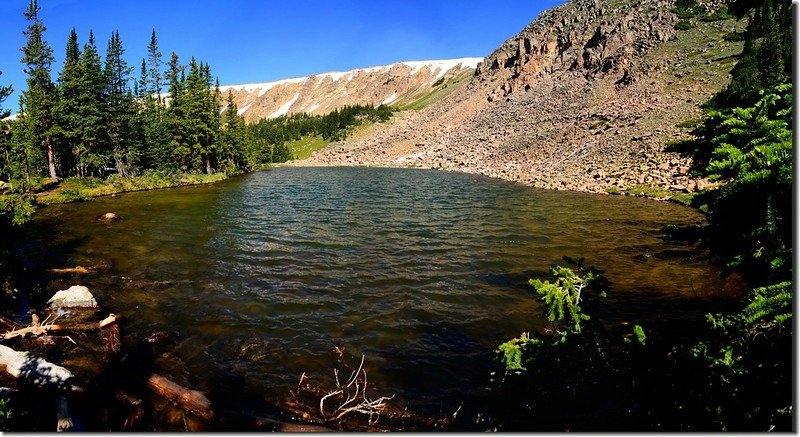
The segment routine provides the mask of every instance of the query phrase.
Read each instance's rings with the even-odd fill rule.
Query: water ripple
[[[471,175],[417,170],[329,168],[276,168],[211,186],[131,194],[86,203],[48,207],[40,217],[54,217],[62,223],[62,239],[80,241],[71,257],[74,264],[88,264],[101,259],[111,262],[114,276],[130,278],[126,283],[97,277],[90,285],[102,304],[123,315],[136,311],[131,330],[169,329],[181,332],[182,340],[174,352],[186,363],[186,373],[202,380],[203,374],[240,373],[266,397],[284,395],[301,373],[329,377],[332,346],[341,346],[354,354],[367,353],[371,384],[385,393],[395,393],[399,401],[436,414],[444,406],[455,406],[470,392],[481,390],[486,382],[493,349],[501,341],[544,325],[536,317],[538,305],[527,284],[528,278],[546,273],[549,265],[565,255],[587,258],[587,262],[605,270],[615,287],[604,317],[626,319],[645,315],[638,312],[671,314],[676,299],[695,299],[720,287],[718,273],[703,262],[682,252],[695,249],[665,244],[658,236],[665,223],[699,223],[702,217],[688,208],[639,199],[541,191]],[[110,226],[87,226],[96,214],[111,209],[125,219]],[[265,345],[259,359],[241,359],[237,344]],[[680,257],[653,254],[680,253]]]

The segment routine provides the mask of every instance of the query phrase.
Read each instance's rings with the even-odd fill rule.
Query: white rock
[[[61,290],[54,294],[47,302],[52,308],[71,307],[97,307],[98,305],[95,299],[87,287],[79,285],[75,285],[66,290]]]

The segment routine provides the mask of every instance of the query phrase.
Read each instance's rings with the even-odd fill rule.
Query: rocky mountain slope
[[[329,72],[306,77],[287,79],[273,82],[224,86],[220,87],[223,95],[232,92],[240,114],[248,121],[252,122],[266,117],[271,118],[294,113],[325,114],[345,105],[366,104],[377,106],[381,104],[403,105],[411,103],[418,98],[432,92],[436,86],[466,73],[471,73],[483,58],[463,58],[448,60],[403,62],[382,66],[351,70],[346,72]]]
[[[368,133],[319,151],[303,164],[405,166],[445,169],[479,173],[540,187],[594,192],[651,189],[691,192],[708,182],[688,177],[688,160],[666,150],[669,142],[686,137],[689,127],[685,122],[700,115],[700,105],[728,82],[728,73],[742,44],[725,40],[722,36],[743,26],[731,20],[708,22],[697,20],[690,30],[677,30],[672,0],[574,0],[546,12],[482,61],[469,81],[449,95],[419,111],[403,111],[388,124],[370,129]]]

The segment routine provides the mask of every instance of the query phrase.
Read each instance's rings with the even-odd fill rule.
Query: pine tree
[[[59,99],[57,107],[57,118],[59,142],[59,153],[61,160],[61,167],[65,173],[67,169],[73,170],[77,165],[75,157],[78,153],[78,144],[80,140],[80,96],[82,84],[82,77],[77,32],[73,27],[67,41],[64,65],[59,75]]]
[[[166,78],[169,83],[169,104],[167,114],[167,122],[170,139],[170,147],[173,162],[181,169],[185,171],[189,167],[187,162],[190,152],[186,142],[184,101],[185,87],[184,67],[180,63],[178,55],[173,51],[169,64]]]
[[[105,79],[101,67],[101,60],[95,42],[95,38],[91,30],[88,39],[83,48],[80,58],[80,92],[77,97],[78,102],[77,106],[79,139],[75,153],[77,170],[77,174],[83,177],[93,175],[107,164],[108,157],[104,152],[102,147],[104,138],[104,95]]]
[[[51,179],[57,180],[56,159],[53,140],[57,99],[57,89],[51,78],[50,67],[54,60],[52,50],[43,38],[46,28],[38,16],[40,9],[36,0],[30,0],[29,6],[24,13],[25,18],[29,21],[29,25],[23,33],[26,38],[26,44],[22,49],[24,55],[21,62],[25,65],[24,71],[28,76],[26,80],[28,89],[23,92],[21,97],[22,111],[22,119],[28,132],[28,140],[45,150],[48,173]]]
[[[106,80],[105,92],[106,108],[106,119],[107,137],[118,174],[124,177],[128,176],[131,170],[130,165],[136,161],[136,152],[131,148],[130,137],[132,130],[131,124],[135,109],[129,87],[129,77],[131,71],[123,57],[124,50],[118,31],[114,31],[109,41],[106,56],[104,73]]]
[[[8,98],[13,91],[12,86],[0,86],[0,106]],[[7,118],[10,114],[9,110],[0,109],[0,120]],[[0,71],[0,76],[2,76],[2,71]]]
[[[161,70],[163,62],[161,52],[159,51],[157,38],[155,29],[153,29],[151,35],[151,39],[148,46],[147,69],[148,84],[151,85],[145,90],[149,93],[157,95],[160,100],[161,96],[162,78]]]
[[[748,18],[748,23],[745,34],[743,51],[737,63],[731,71],[731,83],[715,97],[714,102],[718,107],[750,106],[760,99],[759,93],[762,89],[771,88],[790,81],[792,76],[792,15],[791,10],[792,2],[785,0],[764,0],[760,1],[744,0],[729,0],[729,11],[739,18]]]
[[[220,138],[219,142],[220,148],[219,155],[220,167],[228,173],[238,170],[245,170],[248,166],[244,157],[246,141],[246,134],[244,121],[238,114],[238,109],[231,91],[229,90],[227,95],[225,109],[222,115],[220,131]]]
[[[147,96],[148,80],[146,67],[146,63],[144,59],[141,60],[139,79],[134,82],[134,94],[137,98],[142,99]]]
[[[185,98],[180,103],[184,109],[183,116],[183,125],[185,129],[185,145],[189,150],[187,165],[193,170],[204,171],[209,174],[213,172],[213,165],[216,160],[215,151],[219,121],[219,98],[210,89],[211,80],[210,69],[207,65],[192,58],[189,65],[189,72],[185,80]]]
[[[11,120],[3,120],[11,114],[9,110],[0,109],[0,147],[3,150],[0,153],[0,177],[5,177],[7,182],[11,182],[12,178],[11,173],[11,129]],[[0,86],[0,108],[2,104],[14,90],[11,86]],[[0,77],[2,73],[0,70]]]

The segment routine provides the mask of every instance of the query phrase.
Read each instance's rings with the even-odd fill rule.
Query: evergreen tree
[[[30,0],[29,6],[23,14],[30,24],[23,33],[26,38],[26,45],[22,48],[23,54],[22,62],[25,66],[24,71],[28,76],[26,80],[28,88],[21,95],[22,113],[21,120],[28,131],[27,139],[35,145],[42,148],[46,154],[46,163],[50,179],[58,180],[54,142],[57,90],[51,78],[50,67],[54,60],[52,50],[43,38],[46,28],[38,16],[40,9],[36,0]]]
[[[155,29],[152,29],[151,38],[148,48],[147,67],[147,75],[149,87],[145,90],[149,93],[157,95],[160,100],[161,96],[162,78],[161,70],[163,62],[161,52],[159,51],[157,38]]]
[[[77,32],[73,27],[67,41],[64,65],[59,75],[59,99],[57,107],[57,114],[59,141],[59,148],[62,172],[66,173],[67,169],[71,170],[76,168],[75,158],[78,154],[78,144],[80,140],[80,94],[82,90],[82,77]]]
[[[220,168],[229,173],[236,170],[242,170],[247,169],[248,165],[245,159],[245,149],[247,140],[245,126],[243,119],[238,114],[238,108],[234,100],[233,93],[229,90],[227,95],[225,108],[221,120],[219,147],[219,154]]]
[[[0,86],[0,108],[2,104],[8,97],[13,92],[13,88],[9,85],[10,86]],[[7,118],[10,114],[9,110],[0,109],[0,116],[0,120]],[[2,76],[2,71],[0,71],[0,76]]]
[[[213,172],[214,152],[217,131],[219,127],[218,120],[219,103],[210,89],[210,70],[207,65],[192,58],[189,65],[189,72],[185,79],[186,87],[185,99],[181,103],[185,109],[183,123],[186,130],[185,144],[189,151],[187,166],[193,170],[204,171],[209,174]]]
[[[185,118],[184,114],[185,88],[184,68],[180,63],[178,55],[173,51],[168,67],[166,78],[169,84],[169,104],[167,114],[167,122],[170,139],[170,144],[169,149],[171,150],[172,160],[177,167],[185,171],[188,167],[187,162],[190,152],[185,140],[186,136],[184,122]]]
[[[77,174],[82,177],[93,175],[107,164],[108,158],[103,149],[104,123],[104,95],[105,79],[101,67],[101,60],[95,42],[95,38],[91,30],[88,39],[84,46],[80,56],[80,92],[77,97],[77,106],[79,138],[75,154]]]
[[[142,59],[140,69],[139,79],[134,82],[134,94],[137,98],[142,99],[147,95],[147,89],[148,81],[147,77],[146,64],[144,59]]]
[[[131,173],[131,164],[136,163],[137,155],[130,142],[132,131],[132,122],[135,109],[129,87],[129,77],[131,71],[123,57],[124,50],[118,31],[114,31],[109,41],[106,56],[104,73],[106,81],[105,89],[107,138],[118,174],[124,177]]]
[[[9,183],[12,179],[10,170],[11,166],[11,121],[6,119],[10,114],[9,110],[0,109],[0,149],[3,149],[0,153],[0,177],[4,177]],[[11,86],[0,86],[0,108],[2,108],[2,103],[6,100],[13,90]],[[2,73],[0,70],[0,77]]]
[[[751,106],[761,98],[759,93],[762,89],[771,88],[790,81],[792,76],[792,25],[791,2],[787,0],[729,0],[729,11],[738,17],[748,19],[743,50],[739,60],[731,72],[731,83],[715,97],[714,102],[717,107]]]

